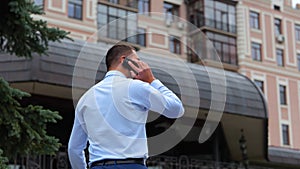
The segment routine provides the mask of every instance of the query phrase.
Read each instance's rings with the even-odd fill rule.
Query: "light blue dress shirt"
[[[85,155],[83,150],[86,148],[87,141],[89,141],[89,164],[98,160],[107,159],[143,158],[147,158],[148,154],[147,139],[145,126],[149,109],[170,118],[177,118],[182,116],[184,112],[183,104],[178,97],[158,80],[154,80],[151,84],[140,81],[127,78],[121,72],[113,70],[107,73],[103,80],[92,87],[80,98],[75,111],[75,118],[73,127],[69,142],[68,149],[69,158],[73,169],[86,169]]]

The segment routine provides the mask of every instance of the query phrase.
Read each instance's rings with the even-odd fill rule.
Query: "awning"
[[[233,160],[241,160],[241,152],[239,149],[239,139],[241,135],[240,130],[243,128],[247,143],[249,159],[260,160],[267,159],[267,121],[268,117],[266,107],[266,103],[261,92],[248,78],[238,73],[223,70],[189,63],[185,61],[170,57],[161,56],[165,54],[159,51],[151,50],[145,51],[141,50],[138,55],[149,64],[153,69],[155,76],[182,98],[186,107],[186,114],[189,114],[190,110],[200,111],[198,118],[205,119],[207,114],[201,114],[201,112],[208,112],[212,106],[212,102],[215,104],[222,104],[222,95],[225,95],[225,102],[221,124],[223,128],[228,146]],[[102,43],[96,44],[86,44],[80,41],[71,42],[63,41],[63,43],[51,43],[48,52],[49,56],[35,56],[31,59],[18,58],[2,53],[0,55],[0,75],[14,86],[31,93],[36,94],[56,97],[72,99],[72,86],[78,90],[73,90],[73,94],[80,95],[88,88],[103,77],[106,71],[103,58],[111,45]],[[212,97],[212,86],[223,89],[213,93],[220,96]],[[199,98],[194,97],[197,92],[199,93]],[[196,85],[191,85],[194,80]],[[99,65],[100,59],[102,61]]]

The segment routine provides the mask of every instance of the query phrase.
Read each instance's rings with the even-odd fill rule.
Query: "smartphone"
[[[137,63],[134,61],[126,57],[123,62],[123,66],[128,69],[131,70],[137,74],[139,72],[137,72],[128,64],[128,60],[129,61],[135,65],[137,67],[139,67]]]

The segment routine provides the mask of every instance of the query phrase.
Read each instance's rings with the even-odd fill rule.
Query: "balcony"
[[[209,18],[204,17],[203,14],[197,14],[195,18],[192,15],[190,18],[190,22],[196,26],[197,27],[201,29],[203,27],[207,27],[204,29],[211,28],[216,29],[222,31],[234,34],[236,34],[236,25],[234,25],[224,22],[216,20]]]
[[[133,8],[137,9],[138,7],[138,0],[100,0],[100,2],[103,2],[111,4],[116,4],[120,6],[127,6],[125,7]]]

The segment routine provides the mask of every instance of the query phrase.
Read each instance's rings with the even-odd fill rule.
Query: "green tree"
[[[45,54],[48,49],[48,45],[49,41],[59,41],[64,38],[69,38],[66,36],[70,33],[56,28],[49,28],[46,21],[40,20],[34,20],[31,15],[39,15],[44,14],[41,6],[37,6],[30,0],[1,0],[0,15],[0,50],[18,56],[32,57],[32,53]]]
[[[4,79],[0,77],[0,169],[8,168],[6,166],[8,159],[13,159],[18,155],[24,156],[25,155],[54,154],[59,149],[60,145],[59,141],[57,138],[47,135],[46,126],[49,123],[54,123],[63,118],[58,113],[58,112],[45,109],[41,106],[30,105],[26,106],[20,104],[20,100],[25,97],[30,97],[30,94],[11,87],[9,85]],[[51,41],[56,41],[60,42],[61,39],[67,38],[69,33],[58,28],[53,28],[47,27],[47,22],[40,20],[34,20],[31,15],[38,15],[43,14],[42,8],[34,5],[34,3],[30,0],[1,0],[0,11],[0,48],[1,52],[5,52],[20,57],[32,57],[32,53],[37,53],[40,55],[47,54],[48,44]]]
[[[50,122],[56,123],[57,120],[62,118],[58,113],[58,112],[45,109],[41,106],[36,106],[30,105],[26,106],[22,106],[19,102],[23,97],[29,97],[30,94],[21,91],[17,89],[11,88],[7,82],[4,79],[0,78],[0,106],[0,136],[0,147],[3,151],[4,156],[8,157],[10,159],[14,159],[18,155],[23,155],[54,154],[58,149],[60,145],[59,140],[52,136],[48,136],[46,132],[46,124]]]
[[[4,150],[0,149],[0,169],[8,169],[8,166],[5,164],[9,161],[8,160],[7,158],[2,156],[3,151]]]

